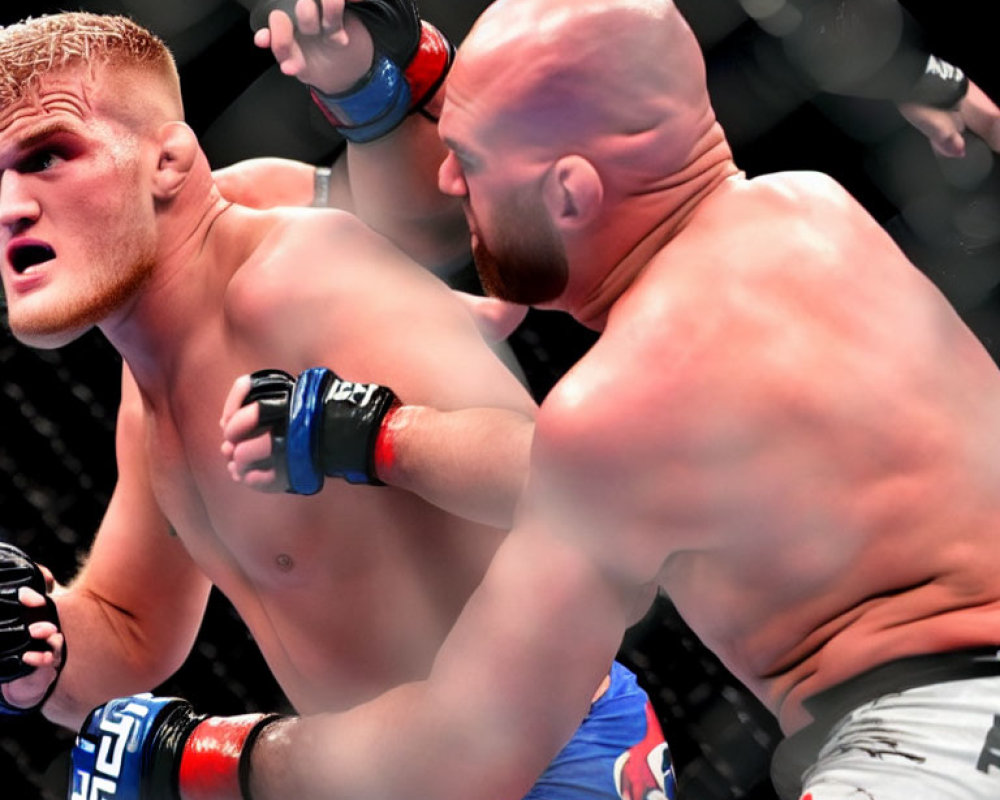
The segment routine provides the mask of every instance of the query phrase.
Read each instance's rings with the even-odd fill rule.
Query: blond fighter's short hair
[[[159,37],[126,17],[82,12],[67,12],[31,18],[0,28],[0,110],[30,95],[37,84],[45,75],[78,65],[139,68],[158,74],[179,92],[179,81],[176,65],[170,51]]]

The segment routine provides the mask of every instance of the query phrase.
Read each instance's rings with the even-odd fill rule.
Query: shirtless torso
[[[233,376],[251,369],[260,352],[294,373],[316,362],[313,341],[325,341],[334,370],[395,383],[403,393],[438,395],[449,406],[506,403],[530,415],[530,400],[479,339],[472,322],[446,289],[424,273],[367,261],[373,254],[352,246],[352,236],[369,241],[359,223],[333,211],[255,212],[229,206],[211,224],[215,244],[256,241],[245,260],[207,282],[210,292],[189,277],[219,269],[212,263],[191,265],[188,279],[148,293],[141,307],[156,309],[156,327],[169,332],[169,357],[161,354],[149,369],[126,375],[118,435],[119,463],[148,466],[152,501],[160,508],[196,567],[234,603],[294,707],[303,711],[343,708],[426,673],[437,648],[483,572],[501,537],[499,530],[452,516],[410,493],[387,487],[361,489],[333,483],[315,498],[254,494],[231,480],[219,450],[219,413]],[[429,349],[423,358],[388,333],[412,323]],[[456,375],[447,366],[469,355],[473,362]],[[138,480],[123,473],[118,492],[127,494]],[[317,243],[325,234],[340,241],[332,251]],[[127,362],[149,364],[123,344]],[[447,332],[440,341],[428,328],[431,324]],[[135,530],[136,547],[149,533]],[[323,251],[337,254],[335,258],[316,258]]]
[[[1000,615],[1000,589],[993,578],[1000,563],[1000,479],[993,465],[1000,437],[1000,376],[988,355],[943,297],[843,190],[822,175],[785,173],[752,180],[732,178],[705,201],[682,233],[665,246],[614,308],[597,347],[557,391],[568,399],[577,430],[601,432],[592,444],[616,465],[614,485],[586,484],[605,501],[586,505],[607,513],[589,526],[599,562],[618,565],[636,584],[658,580],[700,637],[780,718],[787,732],[807,722],[799,701],[892,658],[995,642]],[[610,524],[630,541],[605,535]],[[631,413],[621,414],[622,397],[627,397]]]
[[[55,346],[96,324],[121,354],[126,365],[117,435],[118,483],[85,568],[56,602],[72,651],[46,713],[74,727],[93,706],[118,693],[151,689],[180,665],[194,641],[212,583],[225,593],[245,620],[281,686],[299,711],[342,709],[426,673],[439,646],[500,541],[498,529],[461,520],[406,490],[336,486],[312,499],[254,493],[232,481],[220,450],[222,405],[233,378],[268,362],[294,373],[324,363],[349,378],[389,384],[402,396],[442,409],[482,409],[485,416],[513,414],[528,432],[535,407],[527,393],[484,342],[472,317],[450,290],[351,214],[327,209],[252,210],[226,203],[212,184],[209,166],[192,133],[154,104],[173,102],[151,88],[146,116],[168,120],[147,130],[123,101],[155,81],[126,69],[98,84],[80,69],[48,74],[37,92],[8,105],[0,117],[4,278],[11,328],[32,345]],[[448,484],[447,475],[434,470],[434,482]]]

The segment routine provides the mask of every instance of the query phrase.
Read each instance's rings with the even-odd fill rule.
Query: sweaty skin
[[[254,750],[253,797],[408,797],[447,798],[519,796],[572,731],[595,679],[653,590],[666,590],[695,631],[778,717],[786,734],[810,722],[801,700],[876,665],[909,655],[997,643],[1000,610],[1000,375],[987,353],[941,294],[844,190],[822,174],[784,173],[748,179],[738,169],[708,101],[701,54],[673,3],[656,0],[497,0],[464,41],[449,80],[439,131],[452,152],[440,169],[440,187],[464,201],[475,247],[512,301],[544,284],[548,294],[533,304],[566,311],[602,334],[598,342],[545,399],[537,419],[528,480],[514,526],[442,648],[428,681],[402,687],[346,714],[303,718],[273,726]],[[552,223],[529,226],[554,267],[533,284],[508,236],[519,215]],[[387,746],[395,756],[373,783],[369,772]],[[461,770],[434,770],[460,746]]]
[[[603,332],[598,343],[546,401],[538,421],[529,493],[547,520],[625,586],[659,583],[699,635],[776,713],[789,733],[806,722],[801,699],[893,657],[995,642],[1000,583],[992,579],[1000,552],[996,541],[1000,378],[990,357],[942,296],[843,188],[821,174],[785,173],[748,180],[736,167],[709,105],[697,45],[676,9],[662,2],[626,2],[628,18],[610,20],[594,2],[541,15],[539,36],[524,36],[535,2],[510,0],[483,16],[451,77],[441,129],[446,144],[472,151],[470,168],[451,155],[442,170],[442,188],[463,195],[450,181],[464,182],[472,225],[490,236],[489,182],[495,178],[485,149],[507,145],[521,156],[499,155],[527,174],[555,152],[582,152],[609,175],[599,217],[567,221],[566,252],[571,266],[566,291],[549,303]],[[627,59],[600,70],[589,52],[543,83],[502,70],[500,54],[534,60],[544,46],[580,47],[588,26],[617,26],[640,53],[656,43],[640,26],[644,14],[662,14],[663,75]],[[567,101],[558,112],[582,124],[556,130],[563,139],[547,151],[537,134],[542,100],[554,83]],[[637,132],[623,142],[600,132],[613,123]],[[621,81],[635,94],[622,104]],[[596,106],[591,117],[573,111]]]
[[[994,574],[998,562],[995,452],[1000,435],[997,375],[992,361],[935,289],[844,191],[822,175],[786,174],[754,179],[728,178],[706,198],[688,224],[651,260],[629,290],[617,299],[593,356],[569,377],[543,412],[537,434],[550,447],[573,447],[574,463],[560,463],[559,480],[593,501],[579,517],[569,504],[591,558],[633,583],[656,579],[704,642],[778,715],[787,733],[807,722],[800,700],[892,658],[995,642],[1000,593]],[[621,537],[603,536],[602,525],[616,525]],[[632,364],[659,365],[635,375]]]
[[[433,490],[466,494],[462,483],[508,475],[509,487],[495,494],[496,503],[511,505],[519,485],[534,408],[526,392],[484,344],[470,315],[446,287],[351,215],[331,210],[253,210],[225,203],[212,183],[209,165],[189,128],[179,122],[179,99],[157,77],[135,70],[77,64],[44,75],[34,91],[0,110],[0,239],[2,274],[12,330],[28,344],[56,347],[96,324],[122,355],[126,364],[117,432],[118,483],[85,568],[56,601],[71,656],[45,712],[51,719],[76,728],[90,709],[108,698],[154,687],[182,663],[196,635],[211,584],[221,589],[242,616],[291,703],[303,713],[344,708],[427,673],[438,648],[503,537],[498,528],[461,519],[417,496],[421,486],[360,488],[333,482],[315,498],[256,494],[232,482],[220,452],[219,419],[227,391],[235,378],[265,362],[295,373],[321,363],[357,380],[381,382],[424,405],[480,416],[485,431],[495,420],[516,431],[485,460],[463,466],[446,454]],[[135,113],[136,97],[148,106]]]

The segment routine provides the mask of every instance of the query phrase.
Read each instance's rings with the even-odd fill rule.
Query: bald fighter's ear
[[[158,132],[159,155],[153,181],[154,195],[159,200],[169,200],[180,190],[195,162],[199,147],[195,134],[187,124],[175,121],[163,124]]]
[[[587,224],[598,214],[603,200],[604,188],[600,175],[592,163],[583,157],[575,155],[561,157],[553,166],[545,180],[544,191],[545,201],[554,222],[557,226],[567,228],[576,228]]]

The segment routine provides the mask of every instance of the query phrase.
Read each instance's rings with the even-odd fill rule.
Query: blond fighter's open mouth
[[[16,273],[22,274],[32,267],[55,258],[55,252],[51,247],[43,243],[34,241],[30,242],[20,242],[9,244],[7,251],[7,259]]]

